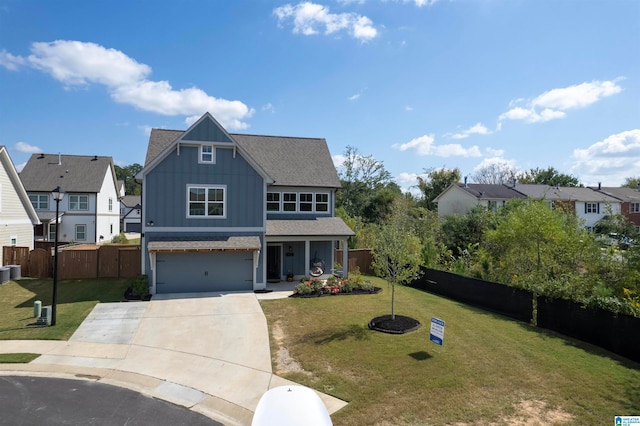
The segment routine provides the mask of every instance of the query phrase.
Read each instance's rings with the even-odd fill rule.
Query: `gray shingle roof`
[[[260,237],[254,236],[240,237],[238,236],[214,238],[203,240],[177,239],[152,241],[148,243],[148,250],[151,252],[162,252],[201,251],[252,251],[261,249]]]
[[[355,234],[339,217],[326,217],[324,218],[293,220],[267,220],[266,236],[333,236],[337,237],[342,236],[350,236]]]
[[[510,187],[498,184],[458,184],[459,187],[479,199],[488,199],[492,200],[499,199],[509,200],[515,198],[527,198]]]
[[[625,202],[640,202],[640,190],[626,187],[602,187],[599,191],[610,196],[617,198]]]
[[[133,208],[139,205],[141,205],[141,196],[139,195],[124,195],[126,196],[122,197],[121,202],[124,206],[129,208]]]
[[[112,157],[102,156],[88,156],[45,154],[33,154],[20,173],[20,178],[27,192],[50,192],[59,185],[66,192],[78,192],[99,193],[108,169],[113,167]]]
[[[274,185],[283,186],[314,186],[336,188],[340,188],[340,181],[336,171],[325,139],[319,138],[310,138],[267,136],[239,134],[229,134],[238,144],[274,181]],[[184,131],[159,129],[152,129],[150,136],[145,165],[147,165],[184,133]]]

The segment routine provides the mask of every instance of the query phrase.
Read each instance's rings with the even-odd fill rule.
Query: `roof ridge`
[[[265,137],[270,138],[293,139],[298,139],[321,140],[326,140],[326,139],[322,137],[318,137],[296,136],[290,136],[268,135],[254,134],[238,133],[228,133],[232,136],[242,136]]]

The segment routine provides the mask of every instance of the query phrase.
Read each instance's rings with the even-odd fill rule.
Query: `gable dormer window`
[[[204,164],[215,164],[215,148],[211,145],[200,145],[199,150],[199,163]]]

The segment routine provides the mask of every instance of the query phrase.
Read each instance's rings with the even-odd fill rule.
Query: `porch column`
[[[348,271],[349,267],[348,262],[348,251],[349,251],[348,247],[348,243],[346,239],[342,240],[343,248],[343,257],[342,261],[343,269],[343,277],[347,278],[348,276]]]
[[[310,266],[310,242],[309,240],[305,240],[305,263],[304,276],[309,276]]]

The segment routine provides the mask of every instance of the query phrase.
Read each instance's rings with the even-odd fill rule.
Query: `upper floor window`
[[[297,211],[297,193],[283,193],[283,211],[288,212],[293,212]]]
[[[585,213],[599,213],[599,203],[591,203],[587,202],[586,204],[585,202]]]
[[[267,195],[267,211],[273,211],[277,212],[280,211],[280,196],[281,194],[277,192],[268,192]]]
[[[274,192],[267,192],[267,199],[266,208],[268,212],[299,212],[303,213],[320,212],[329,212],[329,193],[283,192],[284,193]]]
[[[503,206],[505,205],[505,201],[504,200],[500,201],[489,200],[488,203],[488,210],[492,211],[493,212],[497,212],[499,206]]]
[[[630,204],[630,213],[640,213],[640,202],[633,202],[631,203]]]
[[[215,217],[222,218],[226,217],[226,186],[214,185],[208,186],[187,186],[188,196],[188,200],[187,213],[188,217]]]
[[[89,210],[89,206],[88,195],[69,195],[69,210]]]
[[[328,212],[329,198],[329,194],[327,193],[318,193],[314,195],[316,195],[316,199],[315,210],[318,212]]]
[[[49,195],[29,195],[29,200],[30,198],[31,203],[36,210],[48,210],[49,208]]]
[[[210,164],[215,163],[215,148],[211,145],[200,145],[199,152],[199,163],[208,163]]]
[[[300,197],[299,208],[301,212],[309,212],[313,211],[313,194],[311,193],[299,193]]]
[[[111,212],[113,211],[113,200],[114,199],[110,198],[108,200],[108,211]]]

